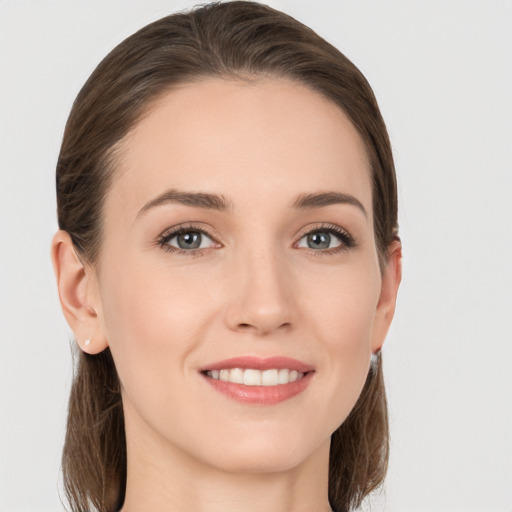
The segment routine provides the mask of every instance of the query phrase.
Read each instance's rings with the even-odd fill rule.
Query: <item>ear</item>
[[[377,305],[372,344],[372,352],[375,353],[379,351],[383,344],[390,325],[394,315],[398,290],[401,281],[402,273],[402,248],[400,240],[396,239],[390,246],[388,252],[388,260],[383,271],[380,297]]]
[[[70,236],[66,231],[59,230],[53,238],[51,252],[54,271],[56,276],[60,303],[67,322],[72,330],[81,349],[90,354],[97,354],[109,346],[104,332],[102,319],[98,313],[102,311],[99,291],[96,274],[93,268],[82,263],[76,252]]]

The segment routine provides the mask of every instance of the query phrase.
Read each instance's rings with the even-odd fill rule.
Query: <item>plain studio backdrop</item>
[[[374,512],[512,512],[512,2],[503,0],[367,1],[268,0],[269,4],[303,21],[346,54],[361,69],[373,87],[388,127],[396,159],[400,197],[400,227],[404,250],[404,275],[396,316],[383,351],[390,412],[392,450],[386,487],[364,505]],[[50,239],[57,228],[54,183],[54,171],[65,121],[78,90],[101,58],[120,41],[145,24],[170,13],[194,5],[192,1],[154,0],[36,1],[0,0],[0,264],[0,512],[61,511],[59,469],[71,375],[70,332],[61,313],[50,258]]]

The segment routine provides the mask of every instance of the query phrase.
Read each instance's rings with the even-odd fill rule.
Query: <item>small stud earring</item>
[[[87,348],[89,346],[91,341],[89,337],[88,339],[85,340],[84,344]]]
[[[370,359],[371,369],[374,370],[378,367],[378,366],[380,359],[380,350],[378,350],[378,351],[371,354],[371,361]]]

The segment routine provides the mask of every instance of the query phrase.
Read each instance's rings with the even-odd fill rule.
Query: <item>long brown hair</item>
[[[174,86],[208,76],[240,78],[254,75],[293,79],[326,96],[346,113],[364,141],[372,172],[375,237],[382,269],[387,262],[387,250],[397,233],[397,197],[395,171],[387,131],[371,88],[362,74],[345,56],[310,29],[284,13],[254,2],[234,1],[206,5],[188,12],[171,15],[146,26],[114,48],[96,68],[76,98],[65,129],[56,175],[59,228],[69,232],[76,249],[85,262],[94,266],[101,248],[103,203],[115,173],[116,146],[159,97]],[[94,357],[78,351],[76,369],[70,397],[66,439],[63,454],[63,473],[66,494],[73,512],[83,512],[93,507],[101,512],[117,511],[123,504],[126,481],[126,446],[120,385],[109,348]],[[388,457],[388,417],[380,356],[369,372],[363,391],[348,418],[332,435],[329,468],[329,500],[334,511],[346,512],[360,505],[364,497],[382,483],[386,472]]]

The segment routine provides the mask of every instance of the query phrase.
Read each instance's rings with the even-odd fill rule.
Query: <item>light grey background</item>
[[[512,511],[512,62],[512,4],[511,0],[347,1],[268,0],[270,5],[280,8],[309,25],[347,54],[372,83],[390,132],[399,176],[401,233],[404,246],[404,276],[396,318],[384,348],[385,366],[391,418],[392,456],[385,490],[371,501],[373,512]],[[58,495],[60,457],[71,372],[69,331],[60,311],[50,260],[50,239],[56,229],[54,171],[64,124],[73,100],[83,82],[106,52],[142,25],[195,2],[152,0],[39,1],[0,0],[0,400],[0,512],[62,511]]]

